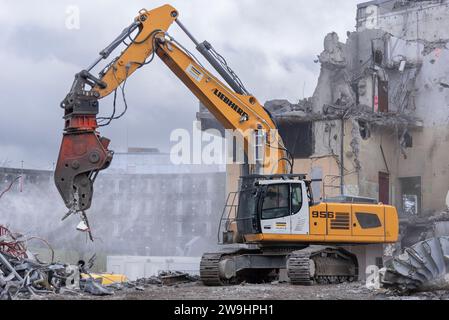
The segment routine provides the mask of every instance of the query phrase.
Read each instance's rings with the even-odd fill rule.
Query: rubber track
[[[313,284],[313,280],[310,271],[310,252],[293,252],[290,256],[287,262],[287,268],[288,276],[290,280],[293,285],[300,285],[309,286]]]
[[[349,282],[354,280],[358,277],[356,274],[350,275],[346,274],[329,276],[326,274],[333,274],[329,268],[333,268],[333,264],[326,265],[327,259],[326,257],[320,257],[319,254],[330,250],[336,250],[335,248],[313,247],[312,246],[302,251],[296,251],[291,254],[287,262],[287,268],[288,276],[293,285],[300,285],[309,286],[315,283],[326,283]],[[310,261],[313,260],[315,264],[315,272],[319,274],[319,271],[324,272],[324,275],[316,274],[312,276],[310,270]],[[339,261],[343,264],[343,259]],[[335,261],[334,258],[328,258]]]
[[[200,267],[200,278],[204,285],[209,286],[222,286],[224,285],[220,278],[219,271],[219,263],[221,259],[224,254],[222,253],[213,253],[211,254],[204,254],[201,260]]]

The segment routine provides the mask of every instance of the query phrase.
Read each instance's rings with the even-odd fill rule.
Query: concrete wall
[[[402,201],[399,178],[422,177],[422,200],[423,214],[428,214],[445,209],[445,200],[449,186],[449,181],[448,177],[449,171],[449,130],[447,126],[425,127],[419,130],[414,130],[410,132],[413,138],[413,148],[407,148],[404,155],[401,151],[397,137],[399,132],[393,128],[372,127],[371,132],[371,137],[366,140],[362,139],[358,133],[358,125],[354,122],[346,124],[346,132],[353,135],[353,139],[358,141],[358,160],[360,164],[359,172],[345,177],[346,186],[359,185],[359,196],[369,197],[377,199],[379,194],[378,179],[379,172],[390,173],[390,202],[400,209]],[[345,168],[349,171],[355,171],[355,158],[351,146],[345,145]],[[380,145],[385,153],[383,157]],[[349,137],[346,142],[350,141]]]
[[[379,198],[379,172],[390,173],[390,198],[391,204],[394,204],[394,198],[395,184],[397,168],[397,159],[399,155],[397,144],[397,139],[395,139],[395,131],[387,128],[371,127],[371,136],[365,140],[360,135],[358,121],[352,121],[346,123],[346,130],[348,138],[346,139],[345,154],[346,161],[345,167],[352,174],[345,178],[345,184],[349,185],[358,186],[358,195],[377,199]],[[382,155],[382,148],[384,152]]]
[[[424,121],[424,126],[429,127],[447,125],[449,118],[449,50],[445,48],[437,48],[430,50],[422,56],[422,65],[420,71],[417,76],[416,83],[415,101],[416,107],[416,115]],[[449,11],[445,19],[449,20]]]
[[[393,35],[408,40],[413,40],[420,39],[428,41],[434,41],[442,39],[449,39],[449,22],[447,19],[449,12],[449,4],[446,0],[438,1],[406,1],[406,4],[402,7],[398,5],[396,9],[393,8],[394,2],[390,1],[382,3],[377,6],[371,6],[361,10],[371,12],[370,19],[364,19],[365,13],[359,10],[358,19],[358,31],[362,31],[368,28],[377,28],[387,30]]]
[[[446,207],[445,200],[449,186],[449,130],[448,126],[437,126],[435,127],[425,128],[420,132],[414,132],[413,139],[414,147],[407,152],[408,156],[407,159],[401,159],[398,168],[398,177],[407,177],[422,176],[422,189],[423,213],[428,214],[445,209]]]
[[[379,263],[382,261],[383,253],[384,248],[383,245],[375,244],[377,245],[369,245],[361,246],[347,247],[346,249],[356,255],[358,260],[359,266],[359,281],[365,281],[368,275],[367,273],[368,269],[367,268],[371,266],[377,266],[378,261],[376,260],[380,259]]]

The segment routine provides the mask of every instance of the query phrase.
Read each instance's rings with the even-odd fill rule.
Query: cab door
[[[300,183],[292,183],[291,186],[291,233],[298,235],[308,235],[310,232],[310,216],[308,200],[306,188],[304,183],[298,182]]]
[[[290,185],[286,183],[284,184],[274,184],[265,186],[262,199],[261,200],[261,223],[262,233],[267,234],[291,234],[291,222],[290,199]]]

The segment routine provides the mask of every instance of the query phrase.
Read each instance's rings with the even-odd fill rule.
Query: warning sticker
[[[279,222],[277,223],[276,224],[276,228],[279,229],[287,229],[287,223]]]
[[[191,64],[190,64],[186,70],[186,72],[190,74],[196,81],[200,82],[203,78],[203,76],[204,76],[202,72],[196,68]]]

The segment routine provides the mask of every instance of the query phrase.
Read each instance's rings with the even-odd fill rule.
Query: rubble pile
[[[449,208],[435,215],[430,217],[429,220],[432,222],[442,222],[449,221]]]
[[[449,209],[442,210],[444,211],[431,214],[427,214],[419,216],[411,216],[405,221],[401,222],[401,232],[407,239],[410,238],[411,242],[407,240],[408,242],[406,246],[410,246],[414,243],[428,239],[442,237],[449,235]]]
[[[107,285],[103,285],[103,278],[108,279],[107,275],[96,275],[89,272],[94,263],[95,255],[86,263],[80,261],[78,266],[53,262],[54,255],[52,250],[52,262],[48,263],[40,261],[37,256],[27,250],[26,241],[22,235],[11,233],[6,227],[0,226],[0,300],[23,299],[44,298],[48,295],[81,296],[101,296],[112,295],[118,290],[136,290],[143,291],[150,286],[175,286],[180,284],[199,281],[199,277],[176,271],[163,271],[157,276],[124,282],[113,282]]]
[[[175,271],[167,271],[165,272],[161,272],[158,277],[163,285],[169,286],[178,284],[183,283],[196,282],[200,280],[199,276],[193,276],[186,273]]]
[[[39,293],[47,293],[56,291],[64,280],[67,279],[66,269],[64,265],[51,263],[44,263],[40,261],[26,249],[26,239],[20,234],[15,234],[11,232],[4,226],[0,226],[0,300],[10,299],[15,298],[22,294],[31,295],[35,295]]]
[[[421,291],[449,290],[449,237],[431,238],[430,239],[420,242],[409,248],[404,249],[402,254],[394,258],[386,263],[386,267],[381,271],[381,282],[384,288],[403,294],[408,294]]]
[[[0,226],[0,300],[21,299],[31,298],[47,294],[79,294],[86,293],[94,295],[109,295],[114,293],[100,284],[101,280],[99,281],[90,276],[86,267],[53,262],[54,256],[53,249],[49,246],[51,253],[51,262],[41,262],[38,257],[29,251],[26,246],[27,241],[37,237],[32,237],[26,238],[20,234],[10,232],[5,226]],[[91,267],[93,263],[92,258],[89,262]],[[48,244],[45,240],[41,239],[44,243]],[[80,277],[82,273],[85,277]]]
[[[17,298],[27,297],[45,293],[55,293],[59,292],[60,288],[65,285],[67,280],[71,275],[67,270],[66,266],[61,264],[44,264],[32,259],[24,258],[19,258],[0,252],[0,300],[7,300]]]
[[[166,286],[176,286],[180,284],[199,282],[200,278],[198,275],[191,275],[187,273],[176,271],[162,271],[156,276],[145,278],[141,278],[134,281],[130,281],[123,283],[116,283],[108,286],[117,290],[130,289],[134,289],[140,291],[144,291],[147,287],[157,286],[161,287]]]
[[[24,257],[26,253],[26,249],[24,241],[21,240],[22,236],[19,234],[15,234],[11,233],[7,227],[0,225],[0,251],[11,255],[17,257]]]

